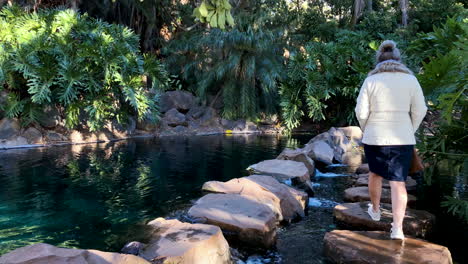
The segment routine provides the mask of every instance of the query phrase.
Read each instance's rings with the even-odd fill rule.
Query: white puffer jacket
[[[416,144],[415,138],[414,134],[420,125],[426,113],[427,109],[424,96],[420,85],[415,76],[413,76],[411,71],[402,64],[395,61],[385,61],[378,64],[365,80],[362,86],[357,100],[357,104],[355,110],[357,118],[364,133],[362,143],[370,145],[412,145]]]

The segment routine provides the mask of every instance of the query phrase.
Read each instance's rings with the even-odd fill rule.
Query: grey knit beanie
[[[383,61],[390,60],[400,61],[401,57],[400,52],[397,46],[396,42],[395,42],[391,40],[385,40],[379,47],[379,48],[376,54],[376,63],[379,63]]]

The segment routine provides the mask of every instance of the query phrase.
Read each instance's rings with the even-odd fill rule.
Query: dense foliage
[[[140,54],[138,36],[124,26],[114,25],[69,10],[52,9],[29,13],[16,6],[10,8],[4,8],[0,14],[0,80],[9,97],[4,109],[8,117],[19,117],[26,124],[36,121],[45,106],[55,105],[62,109],[69,127],[74,127],[84,118],[91,130],[99,129],[108,120],[124,121],[127,115],[134,114],[141,119],[155,120],[158,115],[156,93],[150,93],[150,88],[157,89],[166,83],[165,70],[154,56]],[[150,78],[152,84],[149,88],[143,80],[143,75]]]

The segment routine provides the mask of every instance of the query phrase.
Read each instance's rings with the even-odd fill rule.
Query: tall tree
[[[407,26],[408,22],[408,11],[409,1],[407,0],[399,0],[399,3],[402,14],[402,24],[405,28]]]

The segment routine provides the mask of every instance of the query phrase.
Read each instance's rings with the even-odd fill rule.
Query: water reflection
[[[145,232],[143,223],[150,219],[168,214],[181,208],[185,208],[190,200],[200,196],[200,187],[206,180],[218,180],[222,181],[241,176],[248,165],[267,159],[276,157],[286,145],[303,144],[311,137],[306,136],[296,137],[292,140],[287,138],[272,136],[237,135],[233,136],[213,136],[186,138],[141,139],[101,144],[73,145],[47,148],[0,151],[0,237],[0,254],[31,243],[44,242],[67,247],[94,248],[104,250],[118,250],[127,241],[139,238]]]

